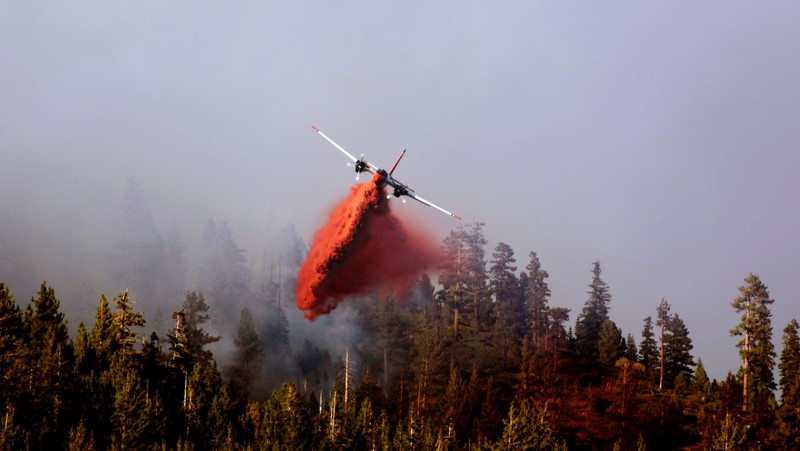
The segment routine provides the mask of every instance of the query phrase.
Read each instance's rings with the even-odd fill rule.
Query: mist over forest
[[[6,197],[3,211],[17,213],[0,215],[0,279],[13,288],[18,300],[34,298],[43,280],[57,288],[63,311],[69,320],[70,331],[74,334],[80,321],[91,326],[100,295],[105,294],[109,299],[127,289],[137,309],[145,314],[147,332],[154,331],[163,336],[174,321],[171,316],[180,306],[188,291],[204,292],[212,309],[209,329],[221,337],[218,356],[224,361],[242,308],[249,307],[260,325],[269,320],[265,305],[280,303],[291,319],[299,323],[302,316],[292,308],[294,280],[306,247],[291,223],[267,223],[249,242],[252,247],[247,252],[239,245],[231,227],[226,221],[212,218],[192,223],[173,217],[156,218],[143,191],[134,179],[121,180],[119,189],[91,193],[58,193],[37,209],[23,197]]]

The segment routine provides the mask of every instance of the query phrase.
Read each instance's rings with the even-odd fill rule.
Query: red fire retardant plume
[[[326,224],[317,232],[307,257],[300,268],[295,292],[298,307],[305,312],[305,317],[312,320],[321,314],[329,313],[346,297],[360,295],[373,288],[402,290],[421,272],[438,264],[440,254],[438,248],[422,233],[403,223],[389,211],[389,202],[382,189],[372,182],[352,186],[350,195],[334,208]]]

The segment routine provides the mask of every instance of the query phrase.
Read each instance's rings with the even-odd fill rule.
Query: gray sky
[[[799,243],[800,95],[800,5],[796,2],[503,2],[210,2],[0,2],[0,232],[7,246],[36,246],[24,263],[49,280],[58,280],[79,252],[103,246],[93,232],[132,176],[143,190],[162,231],[174,221],[187,241],[197,240],[208,217],[227,222],[254,265],[260,236],[274,222],[292,222],[308,242],[331,204],[345,194],[353,180],[341,154],[309,129],[312,123],[354,154],[365,153],[374,164],[389,165],[404,147],[409,151],[395,175],[427,198],[471,221],[485,221],[491,248],[500,240],[514,247],[521,270],[534,249],[551,277],[552,305],[572,308],[572,323],[586,300],[592,260],[599,259],[613,296],[611,316],[622,329],[639,339],[643,321],[665,296],[687,324],[696,349],[713,378],[740,366],[730,331],[739,319],[729,304],[749,271],[760,275],[774,299],[773,321],[778,349],[781,329],[800,312],[797,292]],[[458,223],[432,209],[397,203],[399,214],[423,221],[439,239]]]

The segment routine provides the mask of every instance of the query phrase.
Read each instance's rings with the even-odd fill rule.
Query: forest
[[[534,251],[518,261],[513,248],[501,241],[489,251],[482,222],[451,230],[440,244],[444,260],[435,273],[422,275],[398,293],[376,290],[340,305],[349,320],[322,341],[309,337],[293,344],[291,282],[304,248],[297,236],[288,233],[281,256],[289,264],[257,287],[228,226],[209,221],[203,234],[203,256],[195,289],[186,289],[184,246],[173,231],[162,239],[139,192],[133,187],[122,205],[129,229],[121,227],[108,263],[110,277],[129,290],[92,300],[94,321],[81,322],[72,334],[56,288],[44,282],[29,303],[13,296],[13,287],[0,281],[0,449],[182,449],[437,449],[648,450],[675,449],[800,449],[800,343],[796,319],[784,326],[779,356],[773,337],[770,291],[757,275],[747,274],[731,306],[742,318],[729,332],[739,338],[740,368],[731,370],[724,380],[709,380],[700,357],[693,355],[690,331],[666,298],[652,306],[653,315],[642,319],[641,334],[624,334],[611,317],[612,297],[599,260],[588,265],[586,302],[579,313],[551,303],[547,272]]]

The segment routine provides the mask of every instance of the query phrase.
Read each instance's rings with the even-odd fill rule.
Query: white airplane
[[[404,149],[389,171],[384,170],[365,160],[363,153],[360,158],[357,158],[332,140],[316,127],[312,125],[312,129],[328,141],[347,156],[352,162],[355,168],[356,176],[357,181],[361,172],[367,172],[373,175],[373,182],[382,187],[388,185],[392,187],[394,191],[386,196],[390,199],[393,194],[396,197],[407,196],[421,203],[436,209],[448,215],[460,220],[459,216],[436,205],[420,197],[406,185],[395,179],[392,175],[406,151]],[[348,162],[348,167],[352,164]]]

